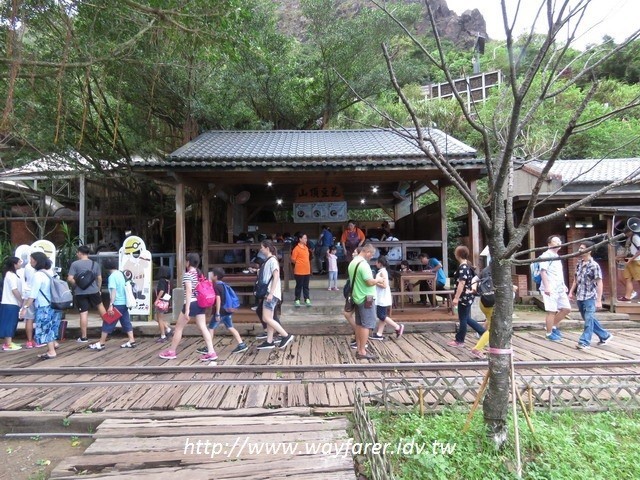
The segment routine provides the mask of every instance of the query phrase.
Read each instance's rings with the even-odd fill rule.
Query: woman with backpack
[[[61,317],[61,312],[54,310],[51,306],[51,287],[52,281],[50,275],[45,272],[51,268],[52,263],[43,252],[33,252],[30,257],[30,264],[34,268],[35,272],[31,279],[30,291],[29,296],[24,302],[20,312],[21,314],[25,313],[33,304],[35,307],[35,340],[37,344],[47,344],[47,352],[38,356],[41,360],[54,359],[57,355],[55,348]]]
[[[168,359],[173,359],[177,358],[176,350],[181,340],[184,328],[189,323],[192,317],[195,319],[196,324],[201,332],[206,344],[208,352],[200,357],[200,361],[212,361],[216,360],[218,356],[214,349],[211,335],[207,327],[205,314],[206,308],[202,307],[198,304],[197,295],[196,291],[199,281],[204,280],[202,273],[198,268],[200,264],[200,258],[198,253],[188,253],[186,257],[186,270],[183,275],[184,305],[176,324],[170,348],[159,353],[159,358]]]

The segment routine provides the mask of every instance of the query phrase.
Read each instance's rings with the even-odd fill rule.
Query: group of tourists
[[[51,260],[41,251],[33,251],[26,266],[21,258],[8,257],[3,264],[3,286],[0,309],[0,335],[3,351],[14,351],[23,348],[13,341],[19,319],[25,321],[26,348],[47,347],[47,351],[38,357],[44,360],[55,358],[62,313],[52,307],[52,279]],[[556,342],[562,341],[561,322],[571,310],[570,300],[575,299],[584,322],[584,329],[576,348],[583,350],[590,348],[593,335],[598,338],[598,345],[606,345],[613,335],[605,330],[595,316],[596,309],[602,307],[603,280],[601,268],[592,256],[593,242],[586,240],[579,243],[580,257],[569,289],[565,284],[563,268],[559,253],[563,243],[557,235],[548,237],[547,250],[535,261],[539,265],[540,291],[544,303],[546,339]],[[374,244],[355,245],[347,270],[349,299],[343,315],[353,328],[355,339],[352,343],[357,359],[373,360],[378,357],[367,349],[368,340],[383,340],[385,326],[391,327],[398,338],[404,333],[404,326],[390,318],[389,311],[392,305],[391,280],[386,255],[379,256]],[[210,362],[218,359],[213,344],[214,331],[224,323],[237,344],[231,353],[242,353],[249,348],[233,324],[232,312],[225,309],[224,269],[217,267],[209,274],[216,296],[210,321],[206,321],[206,309],[198,304],[196,287],[204,276],[200,269],[200,257],[196,252],[186,255],[186,269],[183,275],[184,302],[174,330],[163,316],[167,312],[156,305],[155,312],[160,334],[158,343],[171,342],[159,355],[163,359],[175,359],[185,326],[194,319],[205,343],[197,350],[201,361]],[[115,258],[106,258],[103,265],[108,273],[109,306],[105,308],[100,294],[103,281],[101,266],[89,258],[90,248],[81,245],[77,250],[77,259],[71,264],[67,280],[75,289],[75,305],[80,315],[80,343],[88,343],[88,311],[95,308],[104,319],[99,340],[87,346],[94,351],[103,350],[116,324],[105,319],[116,314],[122,330],[129,338],[120,348],[134,348],[136,343],[126,301],[125,278]],[[464,347],[468,327],[478,333],[479,339],[471,350],[472,355],[482,359],[488,342],[495,297],[491,281],[491,296],[479,291],[492,274],[490,264],[477,274],[469,260],[469,248],[459,245],[454,252],[458,265],[453,275],[452,305],[457,311],[459,324],[454,339],[447,344],[453,347]],[[257,272],[256,313],[265,331],[257,337],[259,350],[286,348],[295,339],[281,323],[279,316],[282,294],[280,264],[272,240],[263,240],[260,244],[261,263]],[[299,234],[291,256],[296,283],[294,305],[311,305],[309,293],[310,257],[306,234]],[[434,272],[435,291],[445,289],[446,277],[441,262],[422,253],[419,257],[419,267]],[[328,245],[326,252],[329,290],[337,290],[337,259],[334,245]],[[161,266],[155,296],[161,298],[172,290],[168,270]],[[640,254],[639,249],[628,257],[629,271],[625,277],[630,283],[637,278],[634,273]],[[472,318],[472,303],[480,295],[480,307],[486,318],[484,325]],[[408,262],[402,261],[399,270],[406,271],[410,268]],[[375,258],[376,271],[372,270],[371,261]],[[627,236],[633,245],[635,234]],[[426,295],[421,295],[421,301],[427,303]]]

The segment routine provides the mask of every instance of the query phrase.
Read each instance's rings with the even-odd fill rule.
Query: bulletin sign
[[[340,201],[338,202],[314,202],[294,203],[293,217],[294,223],[325,223],[345,222],[347,219],[347,201]]]
[[[308,184],[299,186],[296,192],[296,202],[332,202],[344,200],[344,195],[342,187],[340,185],[330,184]]]

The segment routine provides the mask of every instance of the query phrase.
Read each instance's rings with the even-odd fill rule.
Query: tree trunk
[[[488,352],[489,366],[489,380],[486,395],[483,404],[484,419],[487,426],[487,435],[494,444],[496,448],[500,448],[507,440],[507,416],[509,409],[510,381],[510,354],[497,354]],[[496,295],[496,299],[490,329],[490,340],[489,344],[491,348],[510,349],[511,345],[513,304],[511,269],[509,262],[494,261],[492,265],[492,274]]]

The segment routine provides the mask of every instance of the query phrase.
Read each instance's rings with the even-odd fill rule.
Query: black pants
[[[429,291],[429,283],[425,280],[419,282],[419,287],[420,291]],[[445,290],[445,283],[436,283],[435,290]],[[420,301],[426,304],[427,300],[427,294],[420,294]],[[432,295],[431,303],[434,307],[436,304],[436,295]]]
[[[311,275],[294,275],[296,283],[295,288],[295,300],[300,300],[302,294],[305,300],[310,298],[309,287],[309,283]]]

